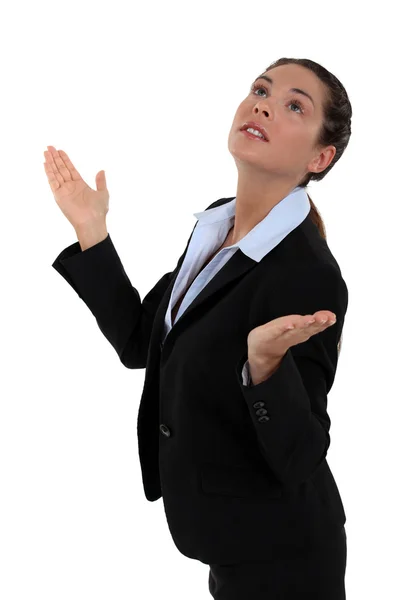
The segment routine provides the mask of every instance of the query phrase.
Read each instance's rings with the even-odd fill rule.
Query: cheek
[[[300,154],[304,155],[304,153],[309,151],[309,137],[305,133],[305,132],[298,127],[290,125],[282,127],[280,131],[277,135],[277,138],[281,144],[283,144],[287,152],[292,155],[295,154]]]

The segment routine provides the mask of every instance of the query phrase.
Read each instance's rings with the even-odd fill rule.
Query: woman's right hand
[[[77,171],[65,152],[61,150],[57,151],[54,146],[47,146],[48,151],[43,151],[46,159],[44,165],[48,180],[56,202],[65,216],[76,230],[94,223],[101,223],[106,221],[106,215],[109,209],[109,193],[107,189],[104,169],[96,174],[96,183],[97,191],[89,187]]]

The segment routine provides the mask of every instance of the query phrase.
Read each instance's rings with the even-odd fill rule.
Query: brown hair
[[[324,85],[326,93],[323,103],[323,115],[322,124],[316,139],[316,146],[335,145],[336,153],[330,164],[320,173],[309,172],[297,186],[306,188],[310,180],[321,181],[333,167],[342,155],[348,144],[351,134],[351,127],[352,107],[345,88],[336,76],[319,64],[309,59],[280,58],[268,66],[265,72],[279,66],[289,64],[297,64],[312,71]],[[317,227],[321,236],[326,240],[326,232],[323,220],[315,205],[307,193],[311,207],[311,218]],[[338,344],[338,352],[340,355],[343,333]]]

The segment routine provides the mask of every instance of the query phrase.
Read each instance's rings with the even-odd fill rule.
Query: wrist
[[[256,385],[267,379],[274,374],[279,367],[282,361],[283,356],[274,357],[268,356],[264,357],[254,356],[248,356],[249,371],[251,379],[253,385]]]
[[[102,241],[108,236],[107,226],[105,220],[100,222],[90,222],[77,226],[74,228],[79,242],[81,246],[82,251],[87,249],[92,246],[93,246]]]

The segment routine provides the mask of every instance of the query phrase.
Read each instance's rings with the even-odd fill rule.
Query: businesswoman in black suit
[[[347,286],[326,240],[323,223],[305,189],[310,180],[321,180],[342,155],[350,139],[351,106],[344,87],[333,74],[309,59],[282,59],[273,63],[254,82],[235,115],[227,144],[238,168],[237,196],[217,200],[201,212],[175,269],[163,275],[142,301],[126,274],[106,227],[109,197],[103,170],[96,175],[96,192],[87,186],[65,153],[49,146],[44,167],[57,204],[74,227],[79,241],[64,249],[52,265],[69,283],[92,312],[100,328],[127,368],[147,368],[138,417],[138,439],[144,491],[149,502],[162,497],[171,534],[180,553],[209,565],[209,592],[215,600],[344,600],[347,550],[344,507],[326,457],[330,443],[327,398],[335,377],[348,298]],[[225,108],[219,86],[217,101],[219,111]]]

